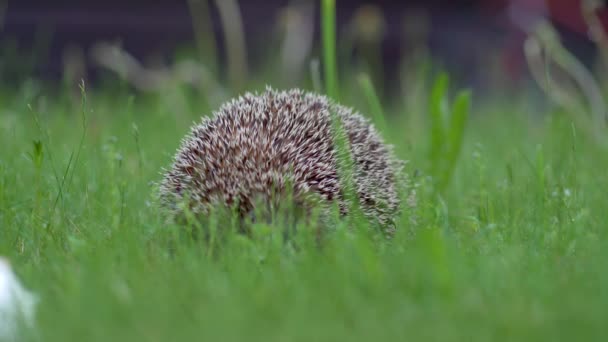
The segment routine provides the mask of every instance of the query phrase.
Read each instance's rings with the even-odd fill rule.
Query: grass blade
[[[332,111],[332,128],[336,149],[337,166],[340,183],[345,202],[348,206],[349,216],[355,223],[359,223],[360,211],[359,204],[353,177],[353,169],[354,163],[351,155],[348,137],[342,125],[341,120],[336,113]],[[337,65],[336,58],[336,24],[335,17],[336,13],[335,0],[322,0],[321,16],[323,47],[323,57],[325,76],[325,86],[328,96],[335,101],[339,100]]]
[[[217,62],[217,44],[213,30],[213,27],[209,7],[208,0],[188,0],[188,5],[192,20],[193,29],[200,60],[205,62],[212,71],[216,72],[218,63]]]
[[[247,63],[247,55],[242,17],[237,1],[233,0],[216,0],[215,3],[218,10],[225,36],[227,53],[229,78],[233,88],[237,90],[243,87],[247,79],[248,68]]]
[[[323,86],[321,80],[320,65],[319,60],[316,58],[310,62],[310,68],[311,80],[313,88],[315,92],[322,93],[323,91]]]
[[[442,173],[443,179],[442,177],[439,189],[442,191],[449,185],[455,169],[456,163],[460,154],[461,149],[464,138],[464,133],[467,121],[469,116],[471,104],[471,91],[461,91],[458,95],[453,105],[448,128],[447,136],[446,167]]]
[[[369,75],[365,74],[361,74],[358,78],[359,84],[362,89],[368,103],[369,108],[372,118],[373,122],[380,131],[388,135],[388,127],[384,115],[383,109],[379,98],[378,97]]]
[[[445,131],[445,118],[447,115],[447,104],[446,95],[449,84],[449,78],[447,74],[443,73],[438,76],[431,91],[429,108],[431,125],[431,135],[430,153],[429,157],[431,164],[431,174],[436,178],[440,170],[441,161],[444,143]]]
[[[328,96],[335,100],[339,100],[338,77],[336,57],[336,22],[335,18],[336,12],[335,0],[322,0],[322,11],[321,15],[323,50],[323,55],[325,78],[326,90]]]

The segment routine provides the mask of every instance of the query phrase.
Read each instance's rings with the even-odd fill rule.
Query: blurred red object
[[[525,58],[523,54],[523,44],[529,31],[533,29],[536,23],[541,20],[547,20],[551,22],[560,30],[572,33],[581,39],[588,41],[588,28],[583,15],[582,9],[584,0],[480,0],[481,10],[487,14],[500,18],[500,25],[507,31],[502,47],[502,60],[507,75],[515,82],[521,79],[526,72]],[[608,10],[604,6],[596,13],[605,30],[608,23]]]

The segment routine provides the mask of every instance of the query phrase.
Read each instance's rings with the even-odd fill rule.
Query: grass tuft
[[[430,142],[429,159],[431,164],[430,171],[435,180],[435,185],[438,192],[443,193],[451,182],[461,150],[465,136],[465,132],[467,121],[470,115],[471,99],[471,95],[470,91],[465,90],[458,93],[453,104],[450,106],[448,95],[449,81],[447,74],[443,73],[438,76],[431,92],[429,108],[430,112]]]

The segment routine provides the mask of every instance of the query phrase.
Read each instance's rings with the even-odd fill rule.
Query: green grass
[[[440,74],[437,79],[431,92],[429,105],[430,111],[429,115],[431,123],[430,135],[431,143],[429,159],[431,163],[431,175],[436,179],[436,187],[438,191],[443,192],[449,183],[453,174],[455,166],[459,156],[464,135],[467,120],[469,115],[471,104],[471,95],[469,91],[463,91],[459,92],[451,109],[448,100],[447,94],[449,85],[449,77],[445,74]]]
[[[205,244],[190,237],[185,228],[165,223],[155,200],[155,185],[192,122],[213,111],[204,97],[181,88],[167,94],[133,96],[126,87],[82,90],[82,103],[72,100],[67,92],[29,83],[0,92],[0,255],[8,256],[25,285],[41,297],[35,332],[23,339],[37,341],[340,341],[459,340],[474,341],[605,340],[608,314],[608,195],[608,156],[595,139],[579,132],[567,116],[533,115],[515,99],[477,102],[471,110],[468,91],[449,96],[447,75],[440,77],[426,95],[430,114],[407,112],[400,106],[383,106],[369,78],[346,69],[339,84],[335,46],[335,2],[323,1],[325,87],[329,95],[368,114],[401,158],[410,160],[409,170],[418,186],[418,205],[413,211],[405,211],[391,241],[369,233],[360,217],[341,223],[318,247],[314,230],[301,225],[295,237],[285,242],[279,228],[259,225],[252,238],[230,233],[222,243]],[[355,74],[357,87],[349,87],[350,74]],[[407,120],[418,114],[430,120]]]
[[[199,110],[176,113],[162,107],[156,97],[107,96],[103,91],[88,91],[82,120],[80,107],[43,94],[27,101],[20,92],[4,97],[0,125],[0,253],[9,257],[26,285],[42,297],[38,313],[39,341],[87,340],[343,340],[400,339],[491,340],[600,340],[605,335],[608,310],[606,200],[608,157],[589,139],[574,133],[571,122],[557,118],[533,122],[522,109],[515,112],[489,107],[471,120],[452,182],[441,197],[435,195],[427,170],[421,168],[417,223],[401,222],[394,240],[370,239],[369,234],[342,228],[329,236],[323,248],[317,248],[305,228],[295,240],[299,248],[284,243],[272,229],[263,230],[253,240],[233,234],[213,256],[202,243],[188,239],[182,228],[164,224],[154,201],[154,185]],[[398,153],[416,169],[427,162],[430,140],[407,141],[420,127],[403,126],[388,116]],[[81,146],[82,122],[87,126]]]
[[[332,134],[337,156],[337,166],[338,176],[349,215],[348,218],[350,225],[359,226],[360,219],[363,215],[357,197],[356,189],[353,172],[354,161],[350,153],[349,139],[343,127],[338,114],[332,111],[331,113],[332,121]],[[331,100],[339,102],[339,91],[336,49],[336,9],[335,0],[323,0],[321,4],[321,23],[323,50],[323,56],[325,87],[328,96]]]
[[[339,100],[339,94],[338,75],[336,53],[336,9],[335,0],[322,0],[321,5],[322,6],[321,13],[322,18],[321,23],[324,67],[325,87],[327,95],[334,100]]]

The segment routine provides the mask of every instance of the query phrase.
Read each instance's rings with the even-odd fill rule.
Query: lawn
[[[211,110],[193,96],[188,107],[177,113],[164,95],[135,97],[101,91],[88,91],[84,106],[66,96],[48,96],[43,89],[34,95],[26,89],[4,95],[0,125],[0,254],[8,256],[26,285],[40,295],[37,339],[48,341],[85,340],[343,340],[399,339],[486,340],[600,340],[605,333],[608,314],[607,237],[607,153],[583,135],[563,115],[537,115],[524,105],[479,104],[473,107],[452,181],[443,193],[438,193],[428,172],[430,142],[427,125],[413,119],[417,114],[396,112],[387,115],[393,143],[399,156],[410,161],[409,170],[418,186],[418,205],[403,216],[394,239],[384,240],[343,224],[334,231],[320,249],[305,231],[297,239],[298,249],[269,228],[252,239],[234,234],[214,253],[209,245],[189,238],[183,227],[166,224],[156,202],[156,184],[192,121]]]
[[[475,341],[604,340],[608,333],[608,186],[606,150],[561,111],[536,105],[524,92],[483,98],[473,93],[470,113],[444,127],[436,122],[442,118],[440,102],[450,98],[453,118],[468,102],[468,93],[444,92],[446,77],[424,88],[419,99],[376,99],[372,87],[358,87],[357,78],[345,72],[328,85],[328,93],[340,93],[340,101],[383,123],[381,132],[400,158],[410,161],[407,169],[417,187],[417,207],[403,212],[395,236],[388,240],[366,229],[365,223],[346,219],[325,237],[321,246],[316,242],[313,230],[301,225],[297,235],[286,241],[278,227],[260,226],[252,238],[233,233],[220,243],[206,243],[191,237],[184,226],[167,223],[157,202],[157,184],[190,126],[218,108],[214,100],[189,89],[176,88],[168,92],[143,94],[119,82],[79,90],[30,82],[0,91],[0,254],[9,258],[23,283],[40,297],[35,330],[26,332],[25,341],[339,341],[458,340]],[[245,88],[262,91],[266,82],[261,76]]]

